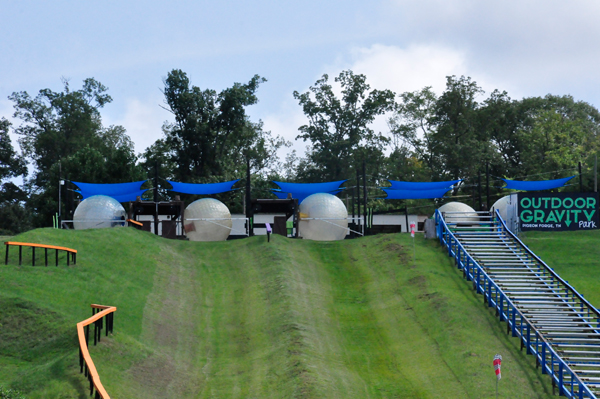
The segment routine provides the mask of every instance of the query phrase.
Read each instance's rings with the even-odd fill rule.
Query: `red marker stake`
[[[496,377],[497,375],[496,384],[496,399],[498,398],[498,382],[501,378],[501,363],[502,359],[501,355],[497,354],[496,354],[494,358],[493,363],[495,371]]]

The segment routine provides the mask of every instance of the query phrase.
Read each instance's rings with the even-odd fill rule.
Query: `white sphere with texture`
[[[100,228],[119,227],[124,226],[127,214],[122,205],[115,199],[111,197],[102,195],[95,195],[87,198],[81,202],[75,210],[73,218],[74,228],[78,230]]]
[[[445,218],[446,223],[463,223],[476,222],[480,220],[478,215],[474,209],[470,206],[464,203],[458,202],[450,202],[443,205],[438,209],[440,213],[448,213]],[[458,212],[467,213],[464,215],[454,215],[448,212]]]
[[[225,241],[230,234],[232,226],[231,214],[226,205],[220,201],[212,198],[203,198],[193,202],[185,209],[184,216],[184,226],[187,238],[192,241]]]
[[[508,195],[499,199],[493,204],[491,209],[492,213],[492,215],[495,215],[495,211],[498,210],[502,219],[506,221],[508,219],[507,210],[508,205],[511,203],[511,197],[512,196]]]
[[[348,212],[343,202],[336,196],[326,193],[317,193],[309,196],[303,200],[299,207],[300,218],[299,221],[299,235],[304,238],[319,241],[331,241],[344,239],[347,234],[348,228]]]

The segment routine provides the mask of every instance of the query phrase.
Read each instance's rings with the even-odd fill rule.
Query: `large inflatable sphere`
[[[474,209],[470,206],[464,203],[458,202],[450,202],[443,205],[438,209],[440,213],[448,213],[445,217],[445,221],[448,223],[463,223],[476,222],[480,220],[478,215]],[[449,212],[462,212],[467,214],[465,215],[454,215]]]
[[[303,200],[299,207],[300,218],[299,221],[299,235],[306,239],[321,241],[331,241],[344,239],[347,234],[348,228],[348,215],[347,210],[343,202],[337,197],[333,195],[325,193],[317,193],[309,196]]]
[[[231,232],[232,224],[231,215],[229,210],[225,204],[218,200],[210,198],[203,198],[193,202],[185,209],[184,216],[184,226],[187,238],[192,241],[225,241]]]
[[[491,209],[492,213],[492,215],[495,215],[495,211],[498,210],[502,219],[506,221],[508,218],[507,211],[507,207],[510,203],[511,201],[511,197],[512,196],[508,195],[499,199],[493,204]]]
[[[75,210],[73,218],[74,224],[74,228],[78,230],[98,228],[104,228],[124,226],[127,214],[124,208],[118,201],[111,197],[102,195],[94,195],[82,201]]]

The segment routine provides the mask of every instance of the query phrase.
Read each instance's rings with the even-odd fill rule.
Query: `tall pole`
[[[357,165],[356,172],[356,190],[355,188],[357,203],[357,223],[360,223],[361,213],[360,189],[360,180],[359,169]]]
[[[59,160],[59,169],[58,188],[58,216],[57,218],[59,229],[61,225],[60,221],[61,219],[61,191],[62,193],[61,182],[62,184],[61,177],[62,172],[61,167],[61,163]]]
[[[364,230],[363,234],[366,235],[367,231],[366,232],[367,226],[367,193],[366,172],[366,163],[364,159],[363,162],[362,166],[363,174],[363,184],[364,204]]]
[[[246,203],[246,207],[245,211],[248,225],[248,230],[249,236],[253,236],[253,232],[252,223],[253,225],[251,206],[251,179],[250,160],[247,156],[246,163],[247,168],[246,179],[246,188],[245,193]]]
[[[409,227],[408,210],[406,202],[405,203],[405,215],[406,227],[406,231],[409,232],[410,232]]]
[[[477,210],[478,206],[477,208],[476,201],[477,201],[476,194],[476,188],[474,184],[472,190],[472,195],[473,209]]]
[[[481,177],[481,171],[479,171],[478,174],[478,202],[476,210],[481,211],[482,201],[482,196]]]
[[[580,192],[583,192],[582,172],[582,166],[580,161],[578,164],[579,174],[579,178]]]
[[[352,193],[352,223],[355,223],[355,202],[356,204],[355,197],[355,190],[353,190]]]
[[[158,193],[158,161],[155,162],[154,179],[154,200],[155,204],[154,223],[154,231],[155,235],[158,235],[158,222],[159,224],[158,215],[158,204],[159,200]]]
[[[489,176],[489,162],[486,162],[486,201],[487,211],[491,210],[490,209],[490,195]]]

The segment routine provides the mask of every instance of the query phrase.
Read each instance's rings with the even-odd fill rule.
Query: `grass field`
[[[75,323],[91,316],[90,303],[118,306],[114,335],[90,350],[105,386],[113,398],[493,398],[496,390],[492,359],[497,352],[503,355],[503,378],[499,385],[501,398],[543,398],[551,396],[550,379],[536,370],[533,358],[519,351],[517,339],[510,338],[479,295],[475,295],[437,242],[416,237],[416,261],[413,257],[413,243],[407,233],[325,243],[274,236],[269,244],[265,236],[220,243],[171,241],[131,229],[120,228],[90,231],[35,230],[12,239],[78,248],[77,266],[52,266],[30,266],[30,251],[26,249],[23,266],[18,266],[14,249],[8,266],[0,265],[0,386],[20,389],[29,398],[89,398],[85,379],[78,372]]]
[[[590,231],[554,232],[527,232],[521,235],[524,242],[528,246],[564,279],[568,281],[581,294],[597,308],[600,308],[600,229]]]

